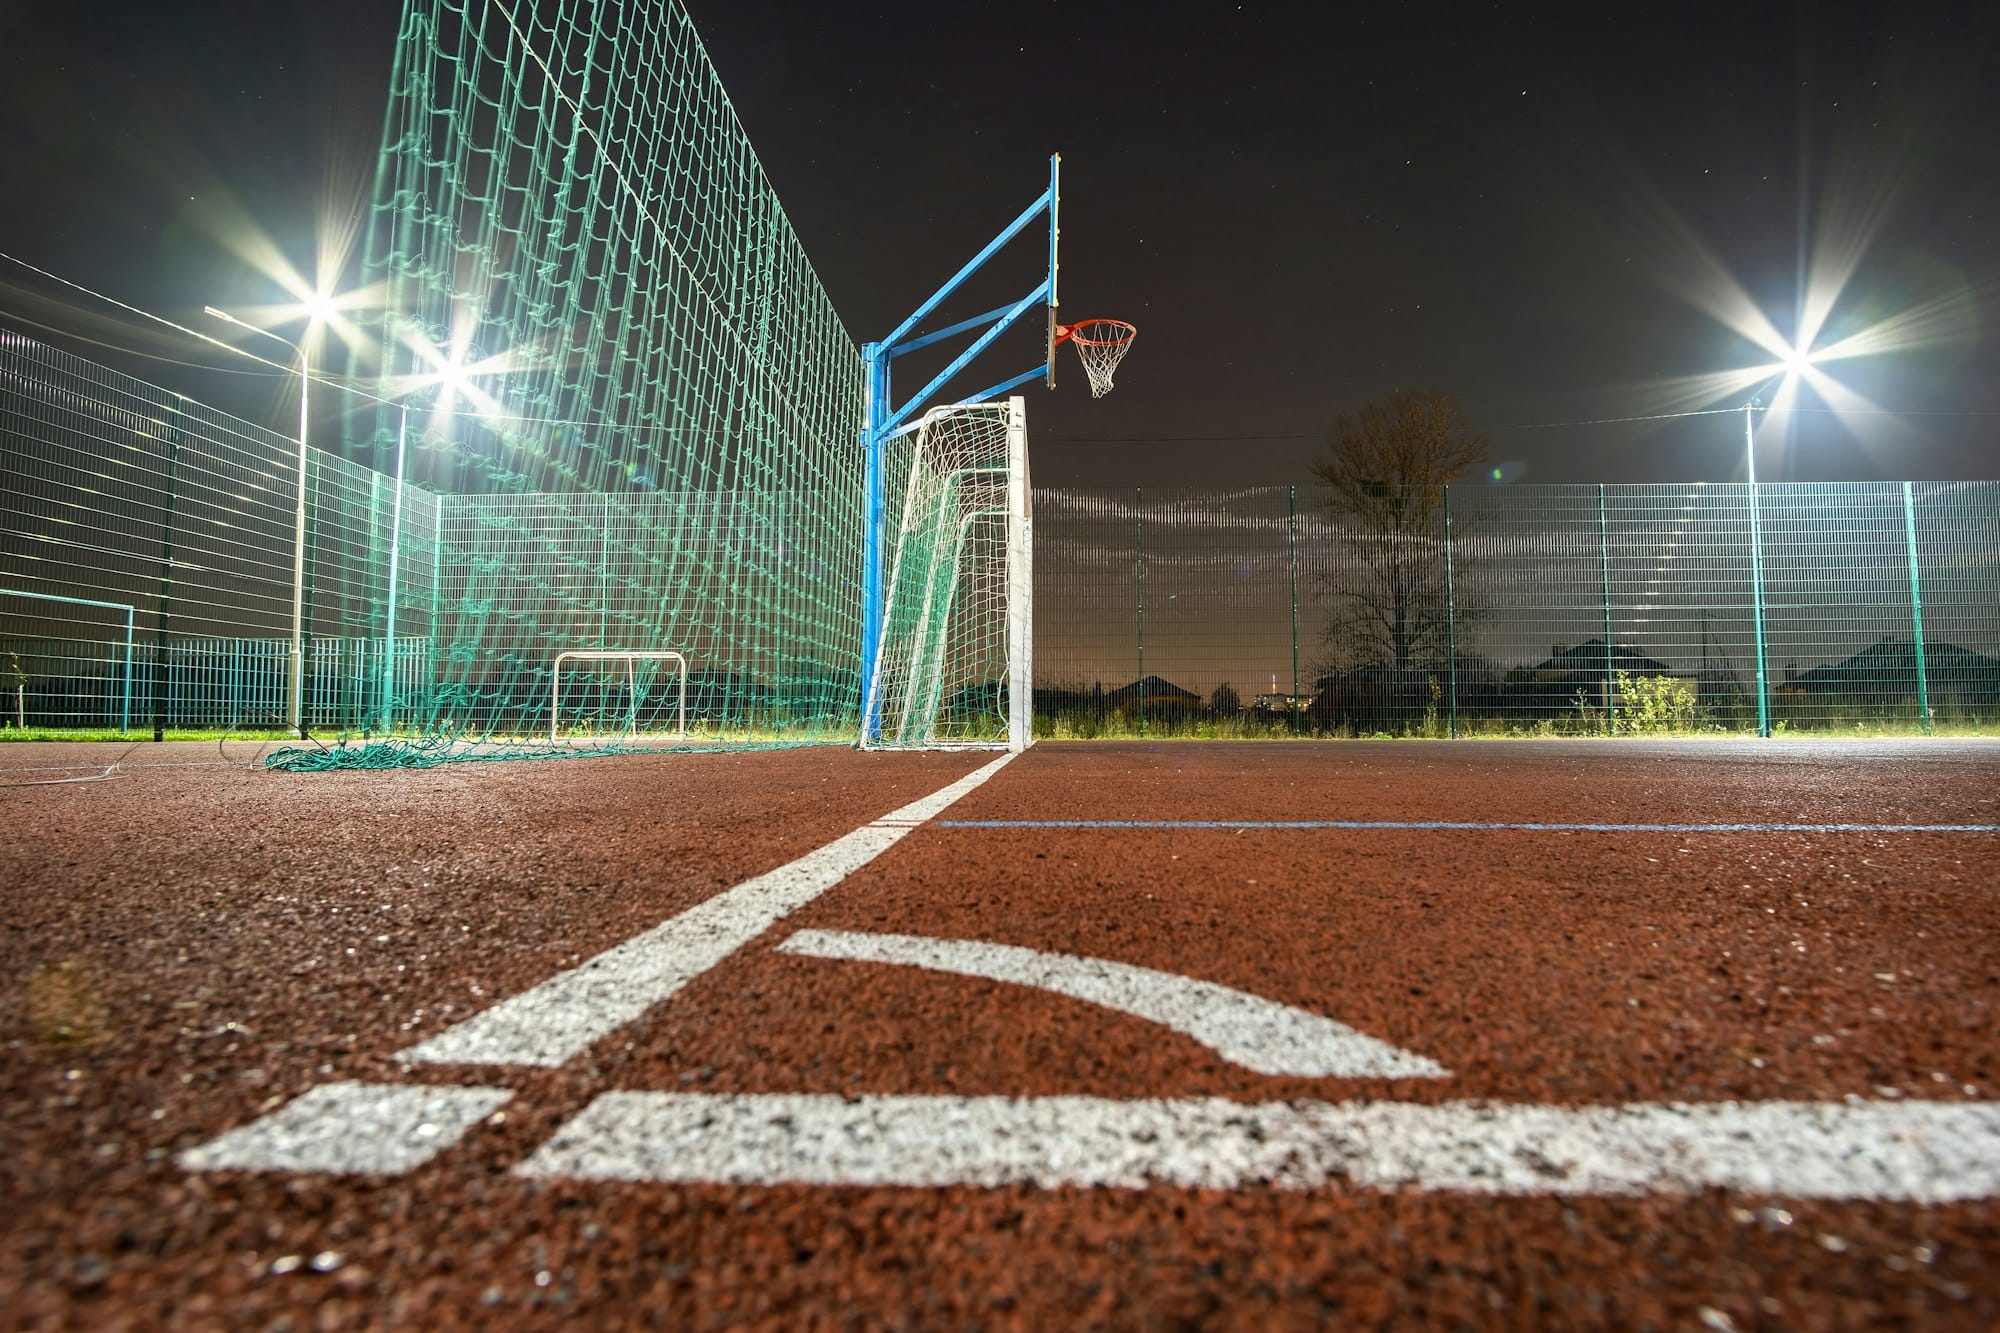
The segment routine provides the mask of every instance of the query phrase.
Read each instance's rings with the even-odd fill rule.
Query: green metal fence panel
[[[1553,735],[1756,733],[1765,714],[1778,733],[1867,733],[2000,723],[2000,482],[1914,484],[1888,483],[1764,483],[1755,525],[1748,485],[1472,486],[1370,498],[1366,514],[1328,509],[1315,488],[1093,490],[1037,491],[1037,705],[1045,735],[1118,733],[1162,730],[1166,707],[1177,710],[1171,729],[1228,735],[1231,715],[1212,696],[1225,683],[1249,710],[1284,695],[1285,663],[1298,654],[1300,730],[1308,734]],[[1759,708],[1759,589],[1768,695]]]
[[[1914,540],[1918,565],[1929,703],[1936,723],[1946,728],[2000,723],[2000,481],[1915,483],[1912,489]]]
[[[1692,483],[1668,486],[1607,486],[1605,519],[1612,654],[1609,669],[1614,697],[1639,688],[1663,715],[1650,723],[1638,717],[1639,700],[1621,699],[1626,731],[1666,728],[1736,731],[1757,729],[1757,641],[1749,486]],[[1617,689],[1621,670],[1628,688]]]
[[[1315,569],[1308,560],[1307,515],[1294,515],[1293,487],[1276,486],[1217,489],[1149,487],[1102,491],[1036,490],[1035,612],[1036,708],[1042,735],[1137,734],[1282,735],[1301,725],[1314,650],[1292,627],[1309,619]]]
[[[1381,580],[1375,603],[1398,591],[1411,606],[1403,620],[1426,626],[1421,633],[1406,632],[1408,650],[1394,675],[1383,678],[1369,720],[1379,729],[1398,730],[1432,706],[1433,682],[1443,678],[1453,693],[1443,711],[1456,714],[1458,731],[1476,733],[1504,726],[1596,735],[1608,727],[1613,669],[1620,660],[1615,615],[1611,636],[1606,635],[1606,551],[1598,486],[1539,487],[1539,496],[1506,487],[1451,491],[1451,597],[1446,602],[1441,554],[1432,556],[1430,543],[1442,544],[1441,533],[1424,532],[1405,540],[1421,552],[1422,559],[1403,556],[1401,588]]]
[[[1766,619],[1770,649],[1773,724],[1821,728],[1893,723],[1917,727],[1917,680],[1906,532],[1899,484],[1763,484],[1762,492]]]
[[[260,644],[290,641],[298,442],[14,333],[0,332],[0,586],[36,598],[86,599],[134,607],[139,641],[134,662],[134,716],[205,726],[282,724],[284,664],[278,667],[280,701],[274,724],[264,687],[242,684],[269,671]],[[304,631],[309,640],[378,641],[386,629],[388,540],[394,480],[314,449],[308,454],[309,549]],[[0,643],[20,714],[34,713],[36,725],[103,727],[123,720],[104,716],[117,612],[0,597]],[[398,638],[422,641],[427,664],[436,572],[437,498],[406,484],[401,539]],[[309,678],[303,718],[312,729],[338,729],[355,720],[358,684],[343,668],[322,688]],[[426,698],[431,686],[428,666],[396,671],[400,688]],[[244,665],[224,668],[220,643]],[[372,653],[380,691],[382,654]]]
[[[1765,483],[1752,495],[1746,485],[1468,486],[1376,494],[1341,512],[1314,486],[1036,490],[1036,711],[1042,735],[1563,735],[1755,732],[1764,713],[1784,733],[1954,730],[2000,726],[2000,481],[1942,483]],[[827,545],[827,517],[785,486],[441,497],[405,486],[394,651],[384,653],[394,480],[317,450],[309,455],[305,719],[314,730],[379,735],[385,715],[406,733],[448,724],[488,736],[545,736],[552,655],[558,648],[667,649],[688,655],[690,717],[770,738],[842,736],[854,715],[853,568]],[[0,638],[0,724],[267,728],[282,723],[289,660],[297,443],[8,332],[0,335],[0,593]],[[623,672],[585,668],[564,695],[578,722],[629,707]],[[647,674],[640,725],[658,724],[674,690]]]
[[[1132,488],[1096,491],[1035,490],[1035,548],[1034,578],[1035,704],[1039,735],[1094,736],[1131,725],[1123,715],[1136,716],[1135,690],[1119,696],[1117,690],[1140,679],[1138,652],[1138,510]]]

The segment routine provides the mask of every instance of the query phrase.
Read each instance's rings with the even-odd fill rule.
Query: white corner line
[[[980,978],[1048,991],[1158,1024],[1206,1046],[1223,1059],[1258,1073],[1279,1076],[1405,1079],[1450,1077],[1444,1066],[1318,1014],[1209,981],[1105,959],[1062,954],[988,942],[847,931],[799,930],[778,946],[780,952],[816,958],[900,965]]]
[[[788,915],[825,893],[994,775],[1016,756],[1010,752],[957,780],[791,862],[739,884],[396,1055],[405,1065],[422,1063],[556,1067],[676,993]]]
[[[335,1082],[318,1086],[273,1112],[180,1154],[176,1160],[186,1170],[261,1170],[394,1176],[418,1167],[458,1142],[474,1125],[514,1096],[509,1090],[499,1088]]]
[[[1937,1203],[2000,1197],[2000,1104],[1988,1102],[1731,1102],[1565,1106],[1497,1103],[1297,1102],[1240,1103],[1216,1098],[1116,1100],[1074,1095],[1039,1098],[617,1092],[601,1095],[513,1171],[523,1177],[647,1182],[879,1187],[1171,1188],[1313,1190],[1330,1188],[1442,1191],[1479,1195],[1677,1195],[1718,1188],[1765,1196]]]

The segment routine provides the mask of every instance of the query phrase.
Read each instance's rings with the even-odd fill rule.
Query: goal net
[[[1026,748],[1032,742],[1031,573],[1032,548],[1024,402],[1018,396],[1004,401],[933,408],[908,440],[907,481],[895,537],[879,650],[868,686],[862,738],[864,748]]]

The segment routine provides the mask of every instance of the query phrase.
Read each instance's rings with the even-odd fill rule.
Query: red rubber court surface
[[[838,749],[463,766],[416,772],[286,775],[248,767],[255,746],[3,747],[1,762],[0,786],[0,1007],[6,1044],[0,1306],[16,1324],[483,1324],[1063,1326],[1568,1325],[1765,1328],[2000,1324],[2000,746],[1977,743],[1784,743],[1042,744],[1024,755],[865,755]]]

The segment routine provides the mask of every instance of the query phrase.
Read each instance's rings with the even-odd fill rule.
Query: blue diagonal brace
[[[893,358],[985,325],[1005,315],[1012,306],[1004,305],[995,309],[959,322],[946,328],[923,335],[910,341],[887,348],[884,354]]]
[[[1013,307],[901,408],[894,411],[883,425],[885,431],[893,430],[904,422],[919,406],[928,401],[948,382],[980,355],[1015,322],[1032,307],[1045,304],[1051,284],[1046,280]]]
[[[967,278],[981,267],[1027,225],[1038,218],[1050,207],[1053,189],[1046,191],[978,254],[889,335],[881,340],[884,346],[892,347],[913,330]]]

